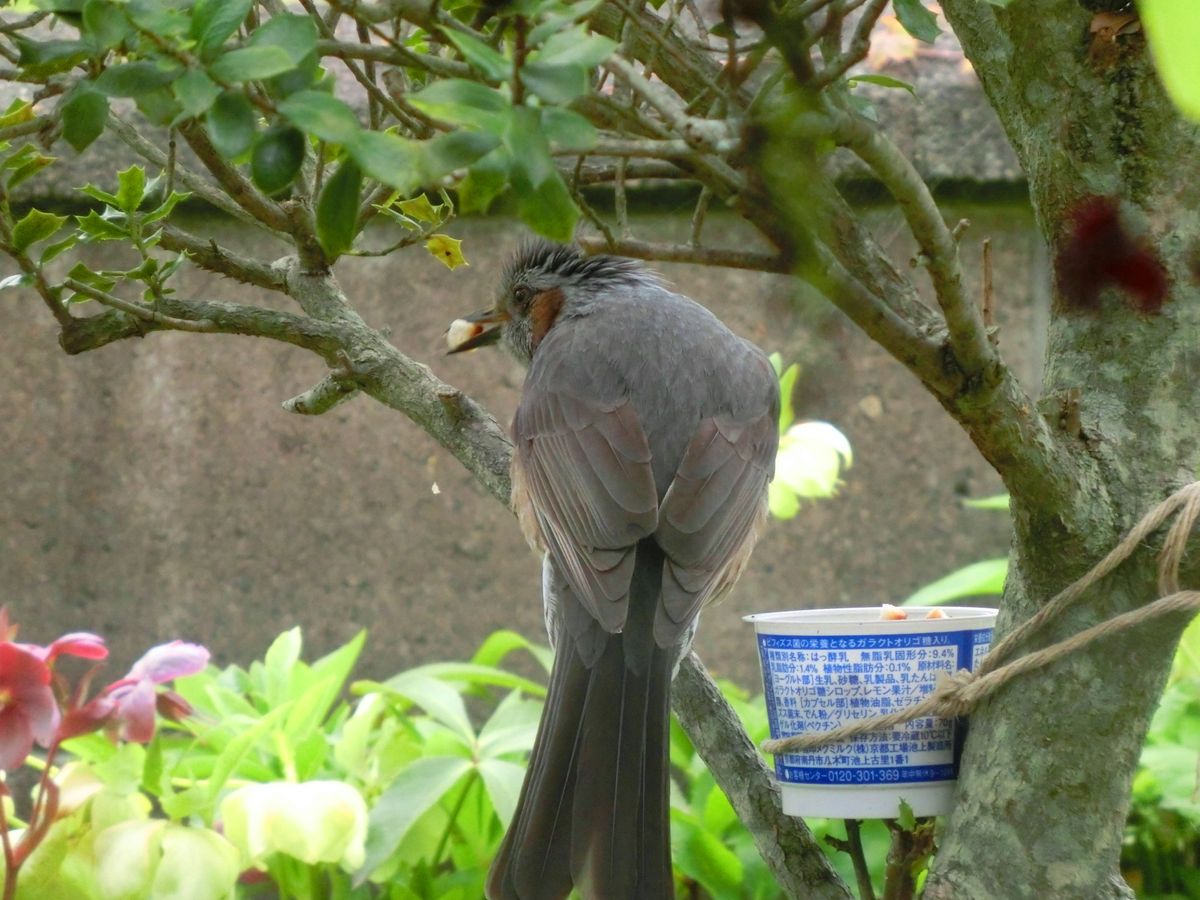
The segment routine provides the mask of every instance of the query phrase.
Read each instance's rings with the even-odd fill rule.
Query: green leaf
[[[278,48],[286,53],[293,67],[301,65],[315,50],[318,33],[315,22],[307,15],[285,14],[273,16],[253,31],[248,43],[251,48]]]
[[[8,187],[10,191],[54,162],[55,158],[34,151],[21,158],[18,164],[12,166],[13,170],[8,179]],[[15,160],[9,160],[6,164],[7,166]],[[25,147],[32,149],[30,144]]]
[[[717,900],[735,900],[744,896],[743,889],[744,868],[740,860],[720,839],[704,830],[698,823],[690,827],[679,819],[684,818],[676,810],[672,810],[673,856],[680,869],[700,884]]]
[[[1196,52],[1200,43],[1200,19],[1196,14],[1196,6],[1188,0],[1139,0],[1137,7],[1156,68],[1169,97],[1184,115],[1194,121],[1200,121],[1200,55]]]
[[[582,66],[535,62],[528,62],[521,68],[521,79],[527,89],[548,103],[566,105],[587,93],[589,86],[589,77],[588,70]]]
[[[0,128],[4,128],[30,121],[34,118],[33,106],[29,101],[17,98],[13,100],[8,107],[0,116]]]
[[[515,812],[517,802],[524,779],[525,767],[511,761],[496,759],[484,759],[477,767],[498,818],[506,829]]]
[[[224,158],[231,160],[248,150],[254,140],[256,128],[256,115],[247,97],[239,91],[225,91],[219,95],[209,108],[205,118],[206,129],[213,145]]]
[[[248,14],[252,5],[252,0],[197,0],[192,9],[190,36],[196,40],[196,49],[202,58],[207,60],[235,33]]]
[[[126,240],[129,236],[128,229],[108,219],[103,218],[93,210],[81,217],[76,217],[77,226],[89,240]],[[77,277],[73,273],[72,277]]]
[[[482,758],[491,758],[514,754],[528,754],[532,749],[543,707],[542,703],[525,699],[519,691],[512,691],[502,700],[480,730],[478,736],[477,755]]]
[[[921,0],[893,0],[893,8],[900,23],[909,34],[915,38],[924,42],[931,43],[942,33],[937,23],[936,16],[922,5]]]
[[[365,860],[356,877],[357,882],[363,881],[395,851],[415,822],[427,812],[472,769],[470,761],[456,757],[430,757],[419,759],[402,771],[376,802],[370,813]]]
[[[476,736],[461,696],[454,688],[437,679],[409,671],[389,679],[383,686],[388,693],[399,696],[422,707],[432,718],[449,728],[469,746],[475,742]]]
[[[153,210],[145,214],[142,218],[143,225],[152,224],[165,218],[172,212],[177,204],[191,197],[191,192],[182,192],[172,191],[170,195],[157,207]]]
[[[278,105],[279,112],[295,125],[318,138],[330,143],[345,145],[354,140],[362,129],[356,115],[348,105],[327,93],[309,90],[305,90],[291,95]]]
[[[541,110],[541,121],[542,131],[551,142],[562,150],[584,152],[593,148],[598,138],[597,129],[584,117],[570,110],[557,107],[548,107]]]
[[[60,109],[62,122],[62,133],[64,138],[76,152],[82,152],[102,133],[107,123],[109,110],[107,98],[88,87],[85,83],[81,83],[69,93]]]
[[[906,800],[901,799],[899,805],[899,814],[897,818],[897,823],[901,829],[911,832],[916,828],[916,819],[911,806]]]
[[[134,165],[118,173],[117,207],[127,213],[132,213],[138,209],[144,197],[146,186],[146,178],[144,169],[140,166]]]
[[[31,40],[15,34],[12,38],[18,48],[18,66],[30,74],[38,77],[68,70],[91,54],[91,49],[86,43],[76,40],[53,40],[40,42]]]
[[[128,0],[126,9],[129,19],[141,30],[152,34],[163,41],[184,40],[191,26],[191,19],[186,4],[173,0],[166,2],[162,0]]]
[[[506,57],[482,41],[470,35],[446,28],[442,33],[459,51],[467,62],[493,81],[505,81],[511,73],[511,63]]]
[[[207,801],[212,805],[220,795],[226,783],[251,748],[272,731],[288,713],[292,704],[285,703],[273,708],[260,719],[234,736],[215,759],[212,772],[206,785]]]
[[[504,147],[498,147],[471,166],[466,176],[457,188],[459,206],[464,214],[475,213],[486,213],[494,199],[507,187],[511,163],[508,150]]]
[[[967,565],[923,587],[905,599],[901,605],[908,606],[919,606],[938,605],[965,597],[995,595],[1001,595],[1008,568],[1008,558],[996,558],[981,561]]]
[[[96,90],[109,97],[121,97],[138,98],[171,83],[184,71],[178,65],[167,68],[148,61],[137,61],[105,69],[94,82]]]
[[[101,52],[115,48],[134,32],[131,25],[120,5],[104,0],[87,0],[82,7],[82,35],[86,37],[96,51]]]
[[[169,87],[164,86],[142,94],[135,98],[135,102],[138,109],[151,123],[164,126],[168,126],[179,119],[182,115],[182,110]]]
[[[221,93],[221,89],[205,72],[198,70],[190,70],[173,82],[173,94],[188,117],[197,117],[209,110]]]
[[[269,196],[279,195],[289,187],[301,168],[306,147],[304,134],[293,126],[276,125],[266,131],[254,144],[251,160],[251,173],[254,183]]]
[[[70,234],[69,236],[60,241],[51,244],[42,250],[40,257],[40,262],[43,266],[56,258],[64,252],[74,247],[80,241],[80,236],[76,234]]]
[[[500,145],[501,141],[497,135],[483,131],[460,130],[439,136],[420,144],[424,158],[423,163],[423,180],[426,184],[435,182],[458,169],[468,167]]]
[[[396,189],[403,194],[409,194],[421,185],[421,152],[417,143],[390,133],[362,130],[344,147],[368,176]]]
[[[1010,498],[1008,494],[1000,494],[982,498],[970,498],[962,500],[962,505],[969,508],[992,510],[1002,510],[1007,511],[1010,507]]]
[[[800,372],[799,364],[792,363],[779,378],[780,390],[780,415],[779,430],[781,435],[786,432],[794,420],[794,408],[792,399],[796,382]]]
[[[849,84],[867,83],[888,88],[901,89],[905,90],[916,97],[915,87],[911,83],[885,75],[870,74],[850,76],[847,80]]]
[[[118,283],[116,279],[91,270],[85,263],[79,262],[69,270],[68,277],[103,291],[111,290]],[[70,298],[70,302],[84,302],[91,299],[83,295],[73,294]]]
[[[545,670],[549,672],[550,654],[549,648],[532,642],[521,634],[507,629],[503,629],[489,634],[471,659],[471,663],[482,666],[495,667],[514,651],[525,650],[541,663]]]
[[[295,65],[291,57],[283,48],[272,45],[249,46],[227,52],[219,57],[210,68],[213,77],[220,81],[236,83],[272,77],[291,70]]]
[[[496,90],[477,83],[461,79],[448,79],[434,82],[410,98],[413,104],[431,116],[455,124],[480,127],[495,133],[502,133],[507,125],[510,106],[507,99]]]
[[[560,32],[552,36],[536,51],[530,55],[530,61],[545,64],[578,66],[588,70],[594,68],[608,59],[617,46],[616,42],[606,37],[595,34],[589,34],[582,25],[566,31]]]
[[[541,130],[538,110],[523,106],[512,109],[504,137],[513,159],[513,181],[518,190],[535,190],[552,177],[556,171],[550,152],[549,144]]]
[[[297,696],[299,692],[292,690],[294,676],[297,672],[303,645],[303,639],[300,627],[296,626],[279,634],[268,648],[264,656],[262,667],[264,674],[264,683],[263,688],[267,702],[271,705],[276,705]]]
[[[68,221],[68,217],[56,215],[32,208],[24,217],[14,225],[12,235],[12,244],[17,251],[24,251],[32,244],[50,237],[58,231]]]
[[[565,183],[556,170],[540,186],[523,189],[514,175],[514,184],[517,188],[517,204],[519,217],[536,232],[554,241],[566,243],[572,239],[579,216],[579,211]]]
[[[346,159],[324,186],[319,196],[316,213],[316,231],[319,242],[328,260],[332,261],[350,249],[357,231],[359,203],[363,179],[362,168],[352,159]]]

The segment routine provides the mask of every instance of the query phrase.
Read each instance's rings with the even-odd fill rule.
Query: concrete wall
[[[321,361],[299,350],[248,338],[159,333],[70,359],[57,348],[52,320],[36,298],[25,291],[0,294],[0,351],[8,374],[0,400],[0,593],[29,640],[46,640],[66,630],[97,630],[112,641],[114,675],[151,643],[181,636],[210,645],[219,661],[249,661],[283,628],[303,624],[310,653],[324,652],[365,626],[372,633],[360,675],[383,676],[419,662],[468,654],[491,631],[504,626],[542,637],[538,569],[509,514],[483,493],[449,455],[402,417],[361,396],[318,419],[287,415],[278,404],[323,377]],[[1003,515],[962,509],[957,500],[1001,489],[968,440],[903,369],[880,352],[829,306],[778,277],[662,265],[677,287],[711,307],[739,332],[805,366],[796,400],[798,417],[828,419],[849,434],[857,459],[839,499],[812,506],[790,523],[772,523],[734,597],[707,614],[697,646],[714,670],[753,683],[757,666],[751,635],[738,617],[753,610],[893,601],[958,565],[1006,551],[1009,530]],[[348,260],[338,265],[347,293],[372,325],[391,328],[393,342],[509,420],[522,375],[501,353],[442,357],[439,337],[451,318],[489,303],[499,267],[522,233],[512,221],[477,220],[454,223],[472,266],[451,274],[418,248],[384,259]],[[1023,210],[969,210],[974,224],[963,244],[966,270],[977,282],[979,238],[991,236],[996,250],[1000,341],[1029,385],[1038,379],[1046,275],[1031,220]],[[190,270],[181,276],[182,295],[279,301]],[[245,252],[276,254],[257,234],[208,217],[192,223]],[[685,233],[687,210],[636,221],[642,238]],[[740,241],[740,223],[716,217],[708,227],[728,241]],[[894,212],[876,214],[880,235],[903,231]]]

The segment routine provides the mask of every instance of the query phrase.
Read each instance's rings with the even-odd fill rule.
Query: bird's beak
[[[493,344],[499,341],[501,334],[501,326],[509,319],[506,314],[493,307],[454,321],[446,333],[449,354],[454,354]]]

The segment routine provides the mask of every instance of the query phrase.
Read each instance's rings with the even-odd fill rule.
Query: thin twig
[[[173,330],[208,333],[218,330],[214,322],[206,319],[187,320],[165,315],[148,306],[132,301],[128,301],[72,278],[66,278],[63,285],[108,307],[119,310],[144,321],[151,322]]]
[[[982,240],[983,289],[982,310],[982,323],[985,329],[991,329],[994,324],[994,302],[993,283],[992,246],[990,238]]]
[[[859,900],[875,900],[875,893],[861,838],[861,822],[856,819],[845,819],[847,834],[848,854],[852,860],[860,897]]]
[[[865,58],[870,49],[870,33],[890,0],[869,0],[859,20],[847,49],[827,64],[814,78],[812,83],[813,87],[819,89],[832,83],[843,76],[850,68]]]

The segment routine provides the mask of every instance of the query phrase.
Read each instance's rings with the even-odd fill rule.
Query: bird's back
[[[543,380],[580,395],[614,401],[628,397],[639,418],[653,456],[653,471],[660,499],[666,491],[701,420],[715,416],[746,422],[778,407],[778,388],[770,363],[757,347],[733,333],[703,305],[649,282],[599,299],[580,316],[558,323],[535,358],[528,377],[531,382]]]

